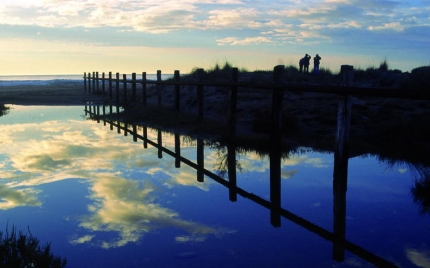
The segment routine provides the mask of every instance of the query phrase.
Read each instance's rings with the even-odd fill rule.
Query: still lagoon
[[[340,255],[331,237],[335,220],[333,182],[333,153],[315,152],[306,148],[282,158],[279,195],[282,214],[274,225],[271,210],[238,193],[234,203],[228,188],[207,176],[200,183],[195,169],[183,163],[179,168],[175,167],[175,158],[150,145],[145,149],[141,140],[135,142],[132,137],[88,118],[82,106],[10,106],[10,112],[0,118],[0,230],[14,224],[18,230],[30,230],[42,243],[51,242],[52,253],[68,259],[68,267],[373,267],[381,262],[400,267],[430,267],[430,215],[423,213],[419,203],[415,202],[411,190],[419,178],[412,166],[406,163],[392,165],[379,161],[377,156],[366,155],[349,159],[346,214],[340,221],[345,223],[344,237],[347,243],[340,243]],[[248,151],[238,151],[235,158],[237,162],[236,187],[260,200],[272,200],[269,155]],[[221,176],[227,149],[205,143],[203,160],[205,169]],[[181,157],[197,163],[197,142],[193,138],[180,136]],[[148,128],[146,137],[155,142],[162,136],[162,146],[174,151],[175,135]]]

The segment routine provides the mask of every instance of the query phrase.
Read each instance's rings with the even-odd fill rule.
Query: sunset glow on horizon
[[[340,0],[309,1],[293,0],[282,1],[214,0],[197,1],[193,0],[136,1],[114,0],[16,0],[0,2],[0,75],[57,74],[77,74],[90,71],[131,73],[140,72],[155,73],[157,69],[169,74],[176,70],[187,73],[196,67],[211,68],[217,63],[221,65],[227,61],[237,67],[251,70],[269,70],[279,64],[298,66],[299,59],[307,53],[313,56],[318,53],[322,58],[320,67],[338,71],[341,64],[349,64],[360,68],[377,67],[382,60],[388,60],[389,68],[407,71],[420,66],[430,65],[430,0],[412,1],[380,0],[376,1]]]

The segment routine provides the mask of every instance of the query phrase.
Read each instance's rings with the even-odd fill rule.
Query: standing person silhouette
[[[307,54],[306,53],[305,57],[301,58],[299,62],[300,72],[302,72],[304,68],[304,71],[306,73],[310,72],[309,71],[309,67],[311,56]]]
[[[318,74],[319,72],[319,67],[321,58],[317,53],[316,56],[312,59],[314,59],[314,68],[313,73]]]

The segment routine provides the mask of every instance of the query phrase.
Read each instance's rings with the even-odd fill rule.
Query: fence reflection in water
[[[158,158],[163,158],[163,152],[175,158],[175,167],[180,168],[183,163],[196,170],[196,179],[199,183],[204,181],[204,176],[208,177],[228,189],[230,201],[236,202],[238,195],[270,210],[270,222],[273,227],[281,227],[281,218],[284,218],[333,243],[333,260],[343,262],[345,249],[362,259],[379,267],[397,267],[396,265],[349,241],[345,238],[346,226],[346,198],[347,180],[348,158],[343,156],[347,155],[344,150],[347,150],[347,146],[336,149],[334,157],[333,200],[334,222],[333,233],[283,208],[281,202],[281,164],[282,152],[279,145],[279,139],[272,139],[271,149],[269,154],[270,164],[270,200],[265,199],[237,186],[236,173],[236,148],[234,144],[227,144],[228,180],[206,169],[204,165],[204,140],[198,137],[196,142],[197,152],[197,164],[182,156],[181,157],[180,134],[174,133],[174,151],[162,146],[162,129],[157,129],[157,142],[148,139],[148,127],[143,125],[139,126],[132,124],[130,129],[129,124],[111,118],[114,108],[117,114],[121,111],[121,106],[103,105],[85,105],[85,115],[99,123],[103,120],[105,127],[108,123],[112,131],[115,127],[118,133],[123,132],[125,136],[132,135],[134,143],[141,139],[144,148],[148,148],[148,144],[158,149]],[[142,130],[138,134],[138,129]],[[109,114],[105,113],[108,109]]]

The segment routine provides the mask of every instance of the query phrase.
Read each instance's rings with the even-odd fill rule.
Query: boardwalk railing
[[[334,173],[341,174],[334,178],[333,189],[333,195],[334,227],[332,232],[315,224],[308,220],[297,215],[282,207],[281,200],[281,156],[279,143],[273,147],[269,154],[270,164],[270,195],[269,200],[265,199],[237,186],[236,175],[236,165],[237,161],[236,148],[232,143],[227,145],[228,171],[228,178],[227,180],[217,175],[205,168],[204,161],[204,142],[202,138],[197,138],[196,147],[196,162],[191,161],[181,155],[180,138],[180,134],[174,133],[174,151],[163,146],[162,133],[162,129],[156,129],[157,133],[157,140],[153,141],[148,138],[148,127],[144,125],[130,124],[113,119],[107,115],[113,113],[114,108],[117,114],[119,111],[119,106],[105,105],[89,105],[85,107],[85,114],[99,123],[103,121],[104,126],[109,125],[111,130],[117,129],[117,133],[123,132],[124,136],[131,135],[134,142],[143,141],[143,148],[148,148],[148,144],[158,149],[158,158],[162,158],[164,152],[175,159],[175,167],[180,168],[182,163],[196,170],[196,181],[203,182],[205,176],[213,180],[228,189],[230,202],[236,202],[238,195],[253,202],[258,205],[262,206],[270,211],[270,222],[273,227],[281,227],[281,218],[284,218],[333,243],[333,259],[337,261],[344,261],[344,251],[346,250],[367,261],[379,267],[396,267],[394,264],[355,244],[345,239],[346,227],[346,186],[347,182],[346,173],[342,172],[347,164],[348,159],[340,165],[335,162],[334,167]],[[342,180],[342,184],[335,181]]]

